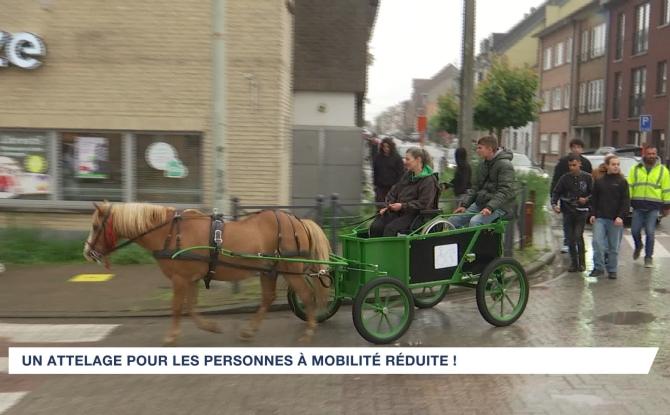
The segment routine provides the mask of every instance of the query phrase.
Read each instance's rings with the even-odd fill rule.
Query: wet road
[[[521,319],[509,328],[493,328],[479,316],[473,295],[455,295],[433,309],[418,311],[409,332],[395,345],[406,346],[659,346],[660,350],[649,376],[622,376],[464,376],[358,376],[344,375],[292,376],[72,376],[31,377],[27,376],[0,377],[0,384],[21,382],[32,390],[4,413],[8,415],[27,414],[182,414],[186,413],[259,414],[443,414],[486,413],[558,414],[595,413],[620,414],[665,414],[670,406],[670,360],[668,328],[670,321],[670,282],[665,270],[670,269],[670,236],[660,231],[655,269],[644,269],[640,260],[633,262],[631,245],[626,238],[622,244],[619,280],[594,280],[580,274],[565,274],[559,264],[550,268],[533,285],[527,309]],[[262,346],[295,346],[304,326],[290,312],[276,312],[269,315],[254,343],[248,344],[237,340],[237,332],[248,315],[212,316],[225,330],[221,335],[199,331],[187,320],[179,346],[189,347]],[[71,321],[66,322],[120,324],[107,337],[91,345],[98,346],[159,346],[168,322],[166,318],[101,321]],[[373,347],[358,335],[352,324],[351,307],[344,305],[335,316],[319,328],[313,346]]]

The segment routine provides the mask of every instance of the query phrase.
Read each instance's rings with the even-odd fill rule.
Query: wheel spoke
[[[384,314],[383,317],[387,324],[389,328],[389,331],[392,332],[393,330],[393,326],[388,316],[389,315]]]
[[[379,314],[377,313],[375,313],[371,315],[363,320],[363,323],[367,326],[370,321],[376,317],[379,318]]]
[[[378,304],[372,303],[372,304],[363,302],[362,307],[365,310],[371,310],[375,312],[379,312],[380,310],[380,306],[379,308]]]
[[[513,311],[516,306],[516,305],[511,299],[507,293],[505,293],[504,296],[507,300],[511,306]]]

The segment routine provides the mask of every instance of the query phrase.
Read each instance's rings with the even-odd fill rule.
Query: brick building
[[[670,119],[668,113],[670,109],[667,92],[668,64],[670,53],[667,43],[670,38],[670,0],[652,0],[636,1],[608,1],[610,30],[608,38],[610,47],[608,53],[607,94],[612,98],[608,100],[606,115],[606,145],[641,144],[645,139],[639,131],[639,116],[647,114],[652,116],[654,130],[646,137],[646,141],[653,141],[664,155],[669,155],[667,135]]]

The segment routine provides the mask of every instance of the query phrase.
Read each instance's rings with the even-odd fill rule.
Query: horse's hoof
[[[239,339],[245,341],[250,341],[255,337],[255,333],[252,330],[248,329],[244,329],[239,332]]]
[[[208,331],[214,333],[222,333],[222,330],[218,324],[214,322],[206,322],[201,328],[206,331]]]
[[[174,347],[176,344],[176,337],[174,336],[166,336],[163,341],[163,346],[168,347]]]

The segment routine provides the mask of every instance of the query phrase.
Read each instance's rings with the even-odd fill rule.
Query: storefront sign
[[[164,142],[156,142],[148,146],[145,155],[145,159],[150,166],[155,169],[164,171],[164,177],[171,178],[185,178],[188,174],[188,168],[179,160],[177,152],[173,146]]]
[[[0,31],[0,68],[7,67],[11,64],[24,69],[30,70],[38,68],[43,63],[34,57],[44,57],[46,53],[46,48],[39,36],[26,32],[21,32],[13,34],[6,32]]]
[[[76,167],[76,177],[86,179],[106,179],[109,175],[107,170],[108,158],[108,140],[104,137],[77,137],[75,149]]]

